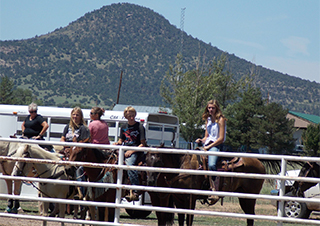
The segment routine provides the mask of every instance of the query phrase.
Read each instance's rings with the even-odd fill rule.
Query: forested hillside
[[[177,55],[180,51],[180,43],[181,31],[162,16],[152,10],[137,5],[120,3],[110,5],[86,14],[82,17],[63,28],[59,28],[49,34],[25,40],[7,41],[0,41],[0,75],[9,77],[14,80],[15,86],[22,88],[28,88],[47,105],[69,106],[74,103],[79,102],[85,105],[92,106],[97,104],[103,106],[111,106],[116,102],[121,70],[124,70],[119,103],[127,104],[159,106],[164,104],[159,93],[160,84],[162,79],[169,68],[169,64],[173,64]],[[256,74],[255,84],[261,88],[263,94],[267,99],[267,92],[271,97],[271,101],[280,103],[290,110],[319,115],[320,109],[320,84],[304,80],[254,65],[231,54],[226,53],[228,62],[228,68],[238,80],[241,76],[249,74],[253,70]],[[193,69],[197,58],[210,60],[216,57],[220,57],[223,52],[212,44],[207,44],[184,33],[183,40],[183,60],[187,69]]]

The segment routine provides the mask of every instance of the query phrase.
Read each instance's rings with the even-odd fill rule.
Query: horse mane
[[[61,154],[57,153],[53,153],[46,150],[40,147],[39,145],[35,144],[28,144],[29,149],[31,149],[36,152],[42,155],[43,158],[44,156],[44,159],[57,160],[61,160]]]

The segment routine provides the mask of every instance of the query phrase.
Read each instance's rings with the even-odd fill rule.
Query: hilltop
[[[161,99],[159,88],[162,79],[169,68],[169,64],[173,64],[177,55],[180,51],[180,43],[181,31],[161,15],[147,8],[132,4],[120,3],[106,6],[87,14],[65,27],[57,29],[50,33],[25,40],[7,41],[0,41],[0,76],[5,75],[13,79],[17,87],[28,88],[47,105],[69,106],[76,102],[91,106],[98,104],[102,106],[111,106],[116,102],[121,70],[123,72],[120,99],[119,103],[124,104],[159,106],[164,104]],[[249,74],[253,68],[256,74],[255,84],[260,87],[266,99],[268,92],[271,97],[271,101],[280,103],[290,110],[311,114],[320,115],[320,84],[304,80],[255,65],[232,54],[228,54],[211,45],[184,33],[183,55],[186,67],[190,69],[194,68],[194,61],[199,55],[209,60],[220,56],[225,53],[228,61],[228,68],[238,79],[242,76]]]

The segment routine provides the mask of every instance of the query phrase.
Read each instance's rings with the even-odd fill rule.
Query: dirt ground
[[[42,226],[44,222],[33,220],[19,219],[6,217],[0,217],[0,226]],[[150,226],[157,225],[157,220],[154,214],[152,214],[146,219],[132,219],[126,214],[124,210],[121,210],[120,223],[129,224],[133,224],[146,225]],[[198,204],[196,209],[201,210],[222,211],[238,213],[242,213],[238,203],[224,203],[222,207],[219,202],[215,205],[210,207]],[[277,215],[275,207],[270,204],[263,203],[256,205],[256,214],[267,215]],[[201,216],[195,216],[194,226],[210,225],[210,221],[203,220],[197,221]],[[51,222],[47,221],[47,226],[60,226],[61,224],[57,222]],[[312,214],[310,218],[313,219],[320,220],[320,214]],[[221,223],[214,223],[211,225],[236,225],[227,223],[225,224]],[[80,224],[72,224],[66,223],[65,226],[74,226]],[[238,225],[245,225],[244,220],[238,220],[242,223]],[[265,225],[276,225],[276,222],[272,222]],[[178,225],[177,219],[175,221],[174,226]],[[228,222],[228,218],[221,222]],[[72,217],[69,214],[68,218]],[[264,225],[263,221],[261,225]],[[283,225],[288,225],[287,223]]]

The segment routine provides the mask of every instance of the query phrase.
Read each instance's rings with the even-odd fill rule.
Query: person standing
[[[209,100],[202,116],[202,120],[206,121],[206,126],[205,137],[196,139],[196,143],[204,143],[203,150],[213,152],[218,152],[223,150],[223,144],[226,138],[226,119],[222,113],[217,100]],[[217,171],[217,163],[219,156],[209,155],[208,158],[208,166],[209,170],[213,171]],[[215,204],[219,200],[219,196],[213,195],[209,196],[210,204]],[[215,191],[214,181],[216,177],[214,176],[209,179],[211,190]]]
[[[103,108],[97,107],[93,107],[90,112],[90,115],[91,121],[89,124],[89,128],[91,136],[91,143],[100,144],[110,144],[108,133],[109,128],[107,122],[103,120],[101,120],[101,116],[104,115],[105,110]]]
[[[133,107],[129,106],[124,109],[124,117],[129,121],[121,126],[120,137],[118,141],[113,144],[118,145],[142,147],[147,146],[146,141],[145,133],[145,129],[141,123],[134,121],[137,113]],[[124,156],[126,165],[132,166],[137,164],[137,160],[140,153],[137,151],[131,150],[127,150]],[[137,170],[128,170],[128,174],[130,181],[132,185],[138,185],[140,184]],[[139,195],[137,190],[133,190],[129,195],[125,197],[128,201],[139,201]]]

